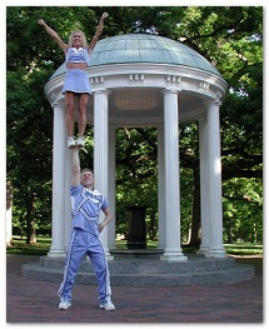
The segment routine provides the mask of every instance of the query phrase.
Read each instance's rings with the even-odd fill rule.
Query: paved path
[[[201,286],[146,288],[142,287],[114,287],[111,281],[113,300],[117,308],[115,312],[107,312],[98,308],[96,286],[89,286],[75,285],[73,292],[72,308],[67,311],[61,311],[57,310],[58,302],[57,291],[60,284],[26,279],[22,276],[20,268],[21,264],[38,261],[39,256],[20,256],[8,254],[7,259],[7,323],[86,323],[179,323],[262,323],[263,317],[262,259],[242,260],[247,263],[254,263],[256,275],[253,279],[239,283],[214,286]]]

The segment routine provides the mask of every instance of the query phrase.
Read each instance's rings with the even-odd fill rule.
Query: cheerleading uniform
[[[72,213],[72,230],[70,235],[69,244],[67,251],[63,280],[58,291],[58,295],[61,301],[71,302],[72,296],[72,290],[76,274],[81,261],[84,255],[87,255],[90,259],[98,281],[98,297],[101,304],[105,304],[109,302],[111,293],[109,274],[108,266],[105,257],[104,250],[99,239],[99,235],[98,226],[100,210],[104,210],[108,208],[107,199],[100,193],[96,190],[92,191],[80,185],[76,186],[71,186],[70,190]]]
[[[71,68],[73,69],[67,69],[67,72],[62,90],[62,93],[65,93],[67,91],[80,94],[85,93],[91,94],[91,88],[88,76],[87,75],[87,71],[83,69],[77,69]],[[84,63],[88,65],[90,60],[87,48],[68,48],[66,55],[66,63]]]

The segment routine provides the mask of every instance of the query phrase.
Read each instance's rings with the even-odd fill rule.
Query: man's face
[[[94,182],[94,178],[92,172],[88,171],[86,171],[81,174],[81,185],[83,185],[85,187],[89,188],[93,186]]]

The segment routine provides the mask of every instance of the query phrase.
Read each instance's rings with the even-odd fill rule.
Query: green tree
[[[69,34],[75,27],[84,30],[89,41],[94,33],[99,18],[104,10],[110,14],[101,37],[130,33],[149,33],[158,34],[182,42],[200,53],[215,65],[229,84],[229,90],[221,109],[221,121],[225,239],[233,241],[240,237],[248,241],[262,241],[262,106],[263,44],[262,23],[263,11],[262,7],[154,7],[147,7],[7,7],[7,163],[8,177],[14,187],[14,217],[19,226],[27,228],[29,242],[34,240],[34,229],[49,226],[51,216],[52,118],[52,111],[43,93],[43,87],[51,75],[62,63],[64,59],[62,52],[37,23],[37,18],[44,18],[59,34],[66,41]],[[144,199],[149,206],[148,229],[152,237],[156,234],[157,202],[156,181],[156,129],[139,129],[137,130],[119,130],[117,134],[117,182],[118,228],[123,229],[123,209],[128,202],[140,202]],[[184,239],[197,246],[199,242],[199,206],[198,173],[199,163],[198,130],[196,123],[180,125],[181,199],[182,228]],[[90,129],[87,139],[88,156],[83,157],[82,164],[92,164],[92,129]],[[188,238],[189,226],[193,233]]]

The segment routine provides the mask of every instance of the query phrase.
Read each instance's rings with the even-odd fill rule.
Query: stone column
[[[64,217],[65,233],[65,249],[67,249],[69,240],[70,233],[72,225],[71,206],[70,193],[70,189],[72,178],[72,163],[71,150],[66,147],[65,150],[65,213]],[[67,135],[67,130],[66,132],[66,137]]]
[[[208,139],[207,138],[208,154],[208,194],[210,207],[209,208],[210,232],[209,248],[206,256],[209,257],[223,258],[227,257],[223,244],[223,225],[222,202],[221,172],[220,145],[220,133],[219,110],[219,102],[214,102],[209,105],[207,111]]]
[[[165,162],[165,205],[166,227],[166,244],[164,253],[161,257],[162,260],[175,261],[185,261],[188,259],[182,253],[180,242],[180,201],[179,178],[179,143],[178,120],[178,91],[174,90],[164,90],[164,130]]]
[[[65,109],[64,105],[56,104],[53,107],[54,112],[53,135],[53,176],[52,209],[52,244],[50,250],[48,254],[49,257],[65,257],[65,164],[65,150],[66,146],[65,133]]]
[[[109,192],[108,185],[108,90],[99,90],[94,92],[94,170],[95,188],[107,197]],[[107,259],[113,259],[113,256],[110,255],[108,247],[108,231],[107,226],[100,235],[100,239],[104,248]],[[104,217],[103,212],[100,216],[100,222]]]
[[[164,130],[163,126],[159,126],[158,129],[158,231],[159,235],[158,248],[160,249],[164,249],[166,245],[166,227],[165,206],[165,182],[164,167],[165,169],[164,160]]]
[[[210,234],[209,209],[210,208],[208,191],[209,189],[209,173],[208,150],[208,127],[206,117],[204,114],[199,120],[199,142],[200,164],[200,183],[201,221],[201,230],[202,232],[200,250],[199,248],[198,254],[205,255],[207,254],[209,247]]]
[[[12,235],[13,231],[12,224],[12,214],[13,196],[13,188],[11,182],[8,180],[7,179],[6,186],[6,246],[9,247],[12,245]]]
[[[110,126],[109,129],[109,152],[108,156],[109,160],[108,159],[109,165],[109,171],[108,180],[109,184],[108,189],[108,198],[109,206],[112,216],[112,220],[108,226],[108,249],[114,249],[116,248],[115,243],[115,226],[116,220],[115,215],[115,146],[116,148],[115,141],[115,137],[116,129],[114,126]]]

